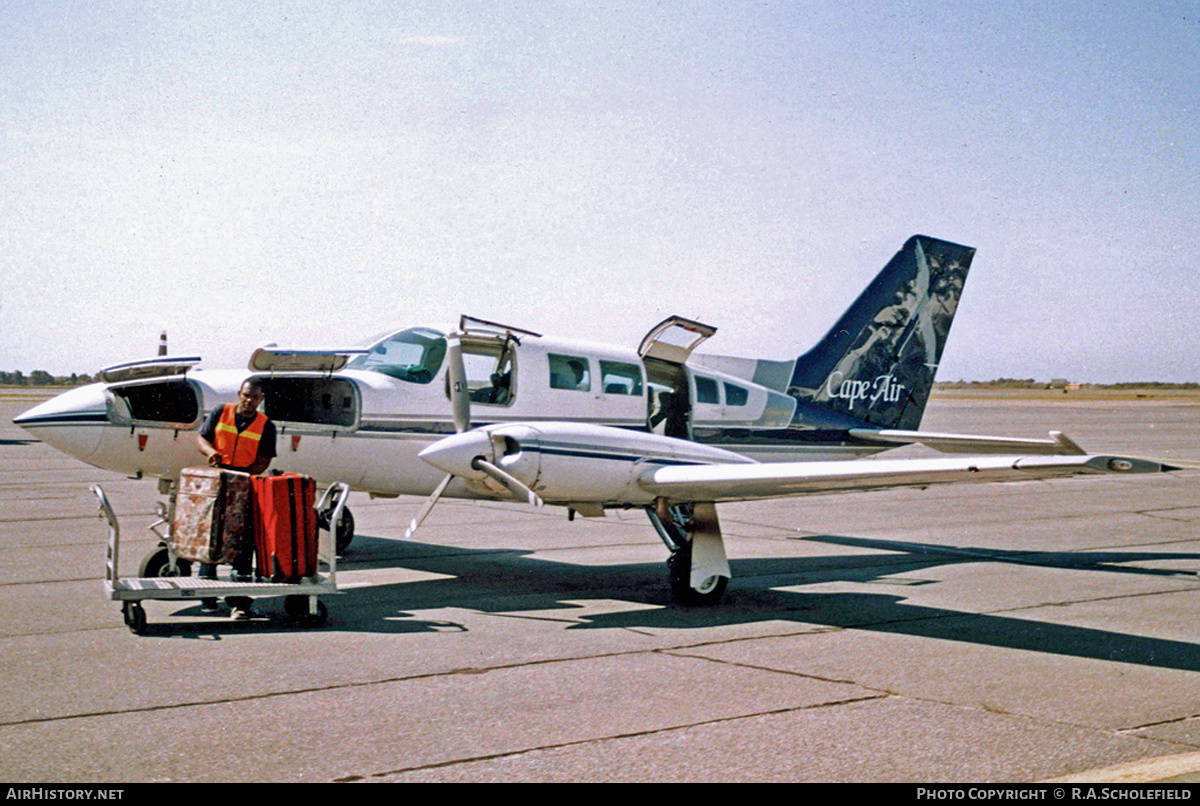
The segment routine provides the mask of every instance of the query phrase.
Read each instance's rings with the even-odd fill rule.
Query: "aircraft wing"
[[[674,500],[721,502],[906,487],[921,488],[936,484],[1028,481],[1087,474],[1160,472],[1177,469],[1154,461],[1115,456],[1083,455],[1079,456],[984,456],[953,458],[833,461],[749,464],[682,465],[647,469],[638,480],[638,485],[652,494]]]

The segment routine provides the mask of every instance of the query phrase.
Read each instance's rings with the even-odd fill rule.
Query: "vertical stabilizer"
[[[915,429],[919,426],[975,249],[919,235],[911,237],[818,344],[798,359],[788,392],[800,402],[797,419],[813,406],[882,428]]]

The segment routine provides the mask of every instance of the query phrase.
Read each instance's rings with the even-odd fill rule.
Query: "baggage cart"
[[[149,577],[122,577],[119,572],[120,532],[118,520],[101,486],[96,484],[90,488],[99,500],[101,513],[109,525],[104,589],[112,601],[121,601],[124,623],[134,634],[143,635],[147,629],[146,614],[141,602],[145,600],[199,600],[231,596],[259,598],[284,596],[284,608],[289,617],[302,626],[322,626],[327,618],[327,608],[318,596],[336,593],[336,550],[334,537],[340,525],[349,492],[348,484],[338,482],[327,489],[315,507],[320,512],[332,508],[327,527],[320,529],[318,535],[318,566],[314,574],[297,582],[274,582],[267,580],[240,581],[184,576]]]

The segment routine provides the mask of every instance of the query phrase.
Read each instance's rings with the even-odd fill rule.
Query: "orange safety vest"
[[[243,430],[239,432],[236,427],[235,420],[236,405],[227,403],[216,426],[213,446],[220,454],[224,465],[242,469],[250,467],[258,457],[259,444],[268,418],[258,411],[254,420]]]

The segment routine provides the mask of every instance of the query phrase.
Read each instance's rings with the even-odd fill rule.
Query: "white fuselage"
[[[203,417],[216,406],[234,402],[242,380],[252,375],[265,379],[269,390],[264,410],[277,428],[277,455],[271,468],[314,476],[322,485],[340,481],[376,495],[429,495],[445,474],[417,456],[421,451],[455,431],[448,392],[446,361],[427,353],[428,371],[418,372],[416,363],[394,364],[411,344],[395,338],[376,346],[369,357],[337,372],[192,370],[183,375],[95,384],[71,390],[25,413],[15,421],[47,443],[92,465],[129,476],[176,478],[182,468],[203,463],[195,442]],[[526,335],[517,340],[485,335],[464,338],[472,425],[562,423],[588,424],[628,430],[628,449],[619,460],[629,463],[638,450],[654,450],[655,404],[665,391],[636,352],[612,346]],[[755,461],[849,458],[875,450],[832,441],[804,442],[791,422],[794,403],[780,392],[714,369],[689,366],[681,372],[689,399],[688,424],[697,438],[714,446],[691,442],[696,456],[678,461],[711,462],[732,452]],[[556,453],[557,477],[567,490],[575,477],[578,491],[559,500],[614,501],[607,485],[595,485],[598,469],[596,452]],[[495,497],[504,491],[457,478],[445,494],[460,497]],[[793,439],[772,439],[786,430]]]

